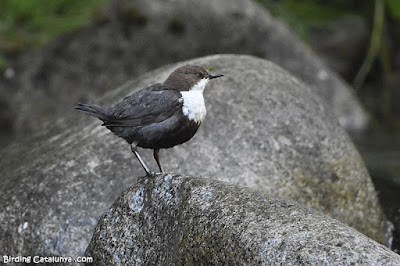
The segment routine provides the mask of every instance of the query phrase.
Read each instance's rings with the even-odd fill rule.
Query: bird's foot
[[[156,175],[160,175],[164,173],[162,172],[156,172],[148,171],[147,173],[146,171],[146,176],[149,177],[155,177]]]
[[[146,176],[149,177],[153,177],[158,174],[156,172],[148,171],[147,173],[146,171]]]

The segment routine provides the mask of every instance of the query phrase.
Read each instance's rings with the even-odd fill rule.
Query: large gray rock
[[[84,101],[122,84],[133,77],[165,64],[216,53],[233,53],[257,55],[279,64],[310,85],[314,93],[324,99],[329,109],[338,116],[342,124],[349,129],[363,129],[367,123],[367,116],[347,85],[335,74],[326,67],[308,47],[283,24],[269,15],[264,8],[251,0],[176,0],[172,1],[158,0],[113,0],[104,10],[93,24],[82,30],[64,35],[40,49],[22,56],[12,67],[10,78],[0,77],[0,95],[5,94],[5,99],[9,99],[0,110],[5,114],[3,123],[14,125],[5,129],[9,130],[14,127],[18,140],[42,130],[44,123],[65,115],[67,109],[77,101]]]
[[[140,179],[138,183],[124,192],[100,219],[86,254],[94,259],[93,265],[400,265],[400,256],[355,230],[325,215],[307,209],[296,203],[277,198],[270,194],[246,188],[241,188],[221,182],[178,175],[161,174],[154,177]]]
[[[384,242],[386,229],[375,191],[361,158],[334,115],[309,88],[281,68],[267,61],[248,56],[216,55],[176,64],[153,71],[109,93],[101,100],[92,99],[91,103],[112,104],[138,89],[163,80],[179,65],[188,63],[202,65],[226,76],[208,83],[205,93],[208,115],[196,136],[184,145],[161,151],[161,161],[167,171],[176,172],[217,179],[241,186],[247,186],[285,197],[290,197],[302,204],[321,211],[353,227],[380,242]],[[100,120],[82,114],[79,120],[60,119],[55,127],[43,127],[43,134],[7,148],[0,154],[1,183],[0,190],[0,252],[6,254],[42,254],[67,255],[82,254],[88,243],[97,219],[126,187],[135,183],[138,177],[143,175],[143,170],[130,151],[129,145],[100,125]],[[150,151],[139,151],[153,170],[157,169]]]

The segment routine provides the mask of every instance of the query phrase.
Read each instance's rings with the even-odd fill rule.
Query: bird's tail
[[[107,117],[103,108],[99,107],[100,106],[86,104],[82,103],[77,103],[74,108],[83,112],[96,117],[104,121],[107,120]]]

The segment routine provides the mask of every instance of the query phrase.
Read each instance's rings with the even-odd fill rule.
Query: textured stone
[[[201,178],[195,178],[177,175],[165,174],[150,178],[140,179],[138,183],[124,192],[101,218],[96,228],[86,254],[94,259],[93,265],[399,265],[400,256],[355,230],[333,219],[314,211],[308,210],[295,202],[279,199],[270,194],[247,188],[241,188],[224,183]]]
[[[202,65],[226,76],[209,83],[205,91],[205,97],[208,114],[195,137],[189,142],[171,149],[161,151],[161,161],[167,172],[175,172],[217,179],[241,186],[247,186],[285,197],[290,197],[302,204],[321,211],[355,228],[378,241],[384,242],[386,229],[374,188],[360,156],[332,113],[310,89],[283,69],[267,61],[248,56],[216,55],[171,65],[148,73],[107,94],[102,100],[93,99],[89,103],[112,104],[138,89],[163,80],[179,65],[188,63]],[[82,254],[88,243],[97,219],[125,188],[135,183],[138,177],[143,175],[143,170],[132,154],[128,144],[100,125],[100,120],[81,114],[80,119],[59,119],[56,125],[43,128],[42,134],[6,148],[0,155],[1,182],[0,191],[0,252],[6,254]],[[151,151],[139,150],[152,170],[157,169]]]
[[[309,84],[315,93],[325,100],[328,108],[339,117],[342,124],[349,129],[364,129],[367,123],[367,116],[347,85],[335,74],[326,67],[308,47],[283,24],[270,16],[264,8],[250,0],[176,0],[172,1],[158,0],[113,0],[97,18],[97,22],[79,31],[65,34],[42,48],[24,55],[10,68],[15,73],[11,78],[0,77],[0,95],[4,94],[7,101],[0,110],[5,114],[3,123],[14,125],[4,130],[14,129],[19,139],[41,131],[46,123],[66,114],[66,110],[76,102],[92,99],[138,75],[166,64],[201,56],[218,53],[252,54],[268,59],[285,68],[305,82]]]

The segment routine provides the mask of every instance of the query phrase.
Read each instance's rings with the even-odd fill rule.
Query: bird
[[[156,83],[137,91],[113,106],[105,108],[100,106],[82,103],[76,103],[75,109],[96,117],[103,121],[103,125],[117,136],[125,139],[130,146],[131,150],[138,160],[145,171],[147,176],[156,174],[151,172],[139,154],[136,148],[152,149],[154,158],[162,174],[163,170],[159,158],[159,153],[160,149],[167,149],[186,142],[190,140],[195,134],[206,115],[206,110],[203,92],[208,82],[212,79],[218,78],[224,76],[221,74],[211,74],[206,69],[201,66],[195,65],[185,65],[175,69],[167,78],[163,83]]]

